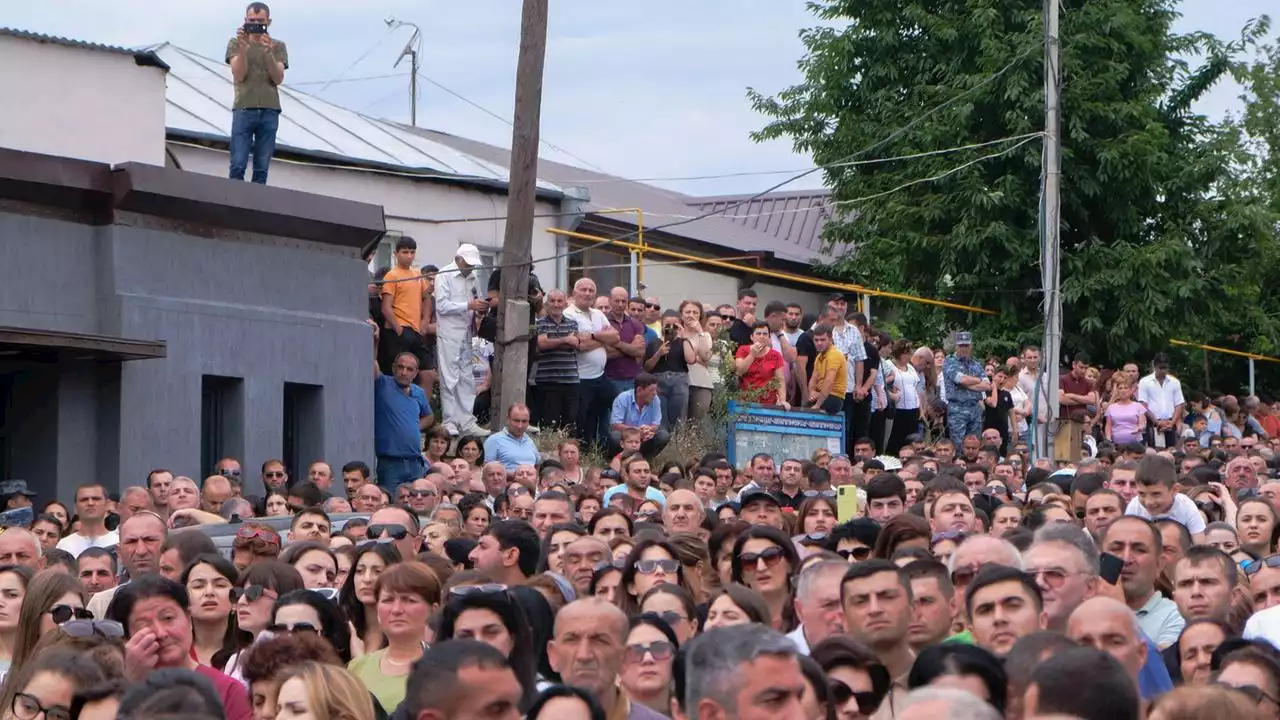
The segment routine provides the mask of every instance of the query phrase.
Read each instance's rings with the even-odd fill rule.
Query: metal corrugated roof
[[[279,89],[281,112],[277,134],[277,150],[424,175],[449,180],[471,181],[504,189],[510,184],[505,164],[487,161],[415,133],[399,124],[361,114],[283,84]],[[172,136],[227,140],[231,129],[234,88],[229,65],[165,42],[152,48],[170,67],[166,93],[166,125]],[[561,188],[539,179],[539,191],[559,195]]]
[[[609,175],[541,157],[538,164],[538,174],[564,187],[587,181],[591,198],[588,214],[592,209],[641,207],[644,211],[646,230],[704,213],[691,204],[703,200],[658,187]],[[748,226],[730,217],[713,216],[674,226],[665,232],[739,252],[768,251],[781,259],[804,264],[830,261],[830,255],[823,252],[820,243],[812,248],[795,243],[786,238]],[[443,132],[425,129],[414,129],[416,133],[494,162],[507,162],[511,153],[506,149]],[[624,214],[606,214],[601,217],[617,223],[633,223],[634,217]]]
[[[832,215],[828,190],[805,191],[771,192],[758,198],[751,194],[690,198],[689,206],[703,212],[726,210],[721,216],[740,224],[818,253],[823,249],[822,230]],[[733,206],[748,200],[745,204]],[[841,251],[837,247],[835,255]]]
[[[89,42],[77,40],[6,27],[0,27],[0,35],[65,46],[131,56],[135,59],[138,65],[158,68],[168,70],[169,66],[150,49],[131,49],[123,47]]]

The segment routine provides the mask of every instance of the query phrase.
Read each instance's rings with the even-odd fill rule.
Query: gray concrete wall
[[[212,228],[166,227],[149,219],[100,227],[0,210],[0,325],[166,341],[167,358],[126,362],[116,368],[83,362],[33,368],[39,382],[14,396],[31,417],[21,436],[31,442],[14,459],[14,475],[26,478],[45,493],[69,497],[71,488],[91,478],[115,488],[143,482],[149,469],[162,466],[198,478],[210,469],[201,466],[201,381],[204,374],[243,378],[242,435],[229,443],[240,448],[251,492],[258,464],[282,454],[283,395],[285,382],[323,386],[321,441],[323,458],[335,466],[357,458],[372,464],[371,330],[365,324],[367,271],[355,250],[291,239],[224,233]]]

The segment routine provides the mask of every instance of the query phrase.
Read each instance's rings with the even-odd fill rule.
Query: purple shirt
[[[632,380],[641,372],[642,360],[619,354],[621,356],[609,358],[605,366],[605,377],[614,380]],[[645,327],[641,322],[627,315],[620,323],[610,314],[605,314],[608,321],[613,328],[619,332],[620,344],[630,344],[636,335],[644,336]]]
[[[1131,401],[1126,403],[1113,403],[1109,405],[1105,413],[1111,421],[1112,438],[1114,443],[1142,442],[1142,435],[1138,430],[1138,422],[1145,412],[1145,407],[1140,403]]]

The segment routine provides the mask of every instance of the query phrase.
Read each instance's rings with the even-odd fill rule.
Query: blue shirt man
[[[661,427],[661,401],[658,395],[657,378],[647,373],[642,373],[635,378],[634,388],[620,393],[613,403],[610,415],[610,435],[612,452],[618,452],[622,445],[622,433],[629,428],[638,428],[641,434],[641,452],[647,457],[652,457],[663,449],[670,440],[670,434]]]
[[[421,432],[433,424],[434,416],[428,400],[422,388],[412,383],[418,374],[418,361],[412,353],[402,353],[396,356],[393,365],[393,376],[382,374],[375,363],[375,450],[377,457],[377,481],[385,488],[394,488],[401,483],[418,479],[425,474],[425,462],[421,453]]]
[[[530,411],[524,404],[515,404],[508,410],[508,422],[506,428],[489,436],[484,442],[485,462],[501,462],[508,472],[513,472],[520,465],[537,465],[542,459],[533,441],[526,433],[530,420]]]
[[[958,332],[956,336],[955,353],[945,359],[943,369],[943,381],[947,407],[947,422],[948,436],[959,447],[967,435],[980,435],[982,431],[982,400],[985,394],[990,391],[990,385],[983,367],[972,355],[972,334],[967,332]]]

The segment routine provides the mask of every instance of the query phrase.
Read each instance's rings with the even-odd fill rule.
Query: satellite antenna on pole
[[[405,26],[413,28],[414,32],[392,67],[397,67],[406,56],[410,57],[411,65],[410,88],[411,94],[411,125],[416,127],[417,82],[419,62],[419,56],[421,45],[421,30],[415,23],[399,21],[392,17],[385,19],[386,25],[392,30]]]

